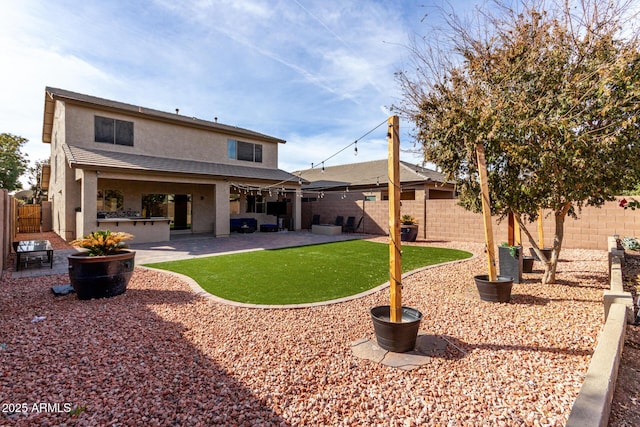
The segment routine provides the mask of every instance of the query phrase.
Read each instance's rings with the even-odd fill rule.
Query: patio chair
[[[355,221],[355,219],[354,217],[350,217],[347,219],[347,223],[345,226],[345,231],[354,233],[355,232],[359,229],[363,221],[363,217],[360,217],[359,221],[358,221],[357,225],[353,226],[354,221],[351,222],[351,226],[349,226],[349,220],[350,218],[354,218]]]
[[[344,217],[342,216],[337,216],[334,225],[337,226],[341,226],[341,228],[344,224]]]
[[[348,232],[354,232],[355,228],[355,217],[353,216],[349,216],[347,219],[347,220],[343,227],[343,231]]]
[[[320,215],[316,214],[314,214],[312,218],[312,225],[319,225],[320,223]]]

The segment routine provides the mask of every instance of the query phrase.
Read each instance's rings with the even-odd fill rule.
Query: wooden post
[[[478,164],[478,170],[481,188],[481,196],[486,246],[488,262],[488,273],[489,281],[496,281],[497,277],[495,261],[495,251],[491,218],[489,193],[487,172],[484,145],[480,143],[476,143],[476,152]]]
[[[543,220],[543,209],[541,208],[539,209],[538,224],[538,243],[539,249],[543,249],[544,247],[544,241]]]
[[[513,212],[509,212],[508,215],[508,237],[507,241],[509,246],[514,246],[516,245],[515,241],[516,239],[515,234],[516,236],[515,227],[515,221]]]
[[[402,322],[401,281],[401,276],[402,272],[401,263],[400,215],[400,187],[399,164],[399,116],[391,116],[388,120],[388,182],[389,204],[389,240],[390,284],[390,322]]]
[[[520,226],[518,221],[515,221],[514,227],[515,239],[515,245],[518,246],[522,246],[522,235]]]

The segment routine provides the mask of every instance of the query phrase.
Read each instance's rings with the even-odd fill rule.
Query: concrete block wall
[[[387,200],[380,200],[380,193],[376,193],[377,201],[364,201],[365,195],[371,194],[352,191],[348,192],[326,192],[322,198],[318,197],[316,201],[303,203],[303,228],[308,229],[311,225],[311,221],[314,214],[320,215],[320,223],[333,223],[338,215],[344,216],[345,223],[348,216],[354,216],[357,224],[360,218],[363,217],[363,221],[359,231],[362,232],[364,226],[364,233],[378,235],[388,235],[389,221],[389,205]],[[410,214],[419,222],[419,237],[424,235],[425,204],[423,199],[424,191],[416,191],[416,200],[401,200],[401,215]]]
[[[601,208],[589,207],[583,208],[577,219],[565,217],[563,248],[574,248],[607,250],[607,237],[613,234],[624,236],[640,236],[640,212],[625,210],[619,207],[619,200],[624,197],[619,197],[616,201],[608,202]],[[484,242],[484,234],[481,215],[472,213],[459,206],[455,200],[427,200],[427,240],[439,240]],[[555,219],[550,211],[544,211],[543,227],[545,246],[551,246],[555,230]],[[505,220],[499,224],[494,218],[494,239],[498,244],[506,240],[507,232],[507,224]],[[527,228],[537,242],[537,223],[531,223]],[[523,232],[523,243],[525,247],[529,246],[527,239]],[[626,197],[627,201],[633,196]]]
[[[484,232],[481,215],[467,211],[458,205],[456,199],[436,199],[422,200],[423,194],[416,192],[416,200],[402,200],[401,214],[412,214],[419,222],[419,239],[431,240],[484,242]],[[574,248],[607,250],[607,237],[612,235],[640,237],[640,212],[626,210],[618,206],[621,198],[632,199],[634,196],[620,196],[616,201],[608,202],[601,208],[584,207],[576,219],[565,217],[563,248]],[[379,199],[375,201],[363,201],[365,193],[353,192],[326,192],[324,197],[314,202],[303,203],[305,210],[303,228],[310,228],[312,214],[321,214],[321,222],[334,222],[336,215],[355,216],[357,220],[364,215],[364,233],[388,235],[388,202]],[[551,211],[544,211],[543,225],[545,246],[552,246],[555,227],[555,219]],[[499,223],[494,217],[494,241],[499,244],[507,240],[507,224],[506,220]],[[537,223],[532,223],[527,227],[536,241],[538,240]],[[528,238],[523,234],[523,246],[529,247]]]
[[[302,228],[310,229],[313,215],[320,215],[320,224],[334,224],[337,216],[343,216],[345,223],[348,216],[352,216],[356,217],[356,223],[363,214],[362,209],[362,193],[346,192],[326,192],[323,197],[317,197],[316,201],[302,203],[303,207],[303,211]]]

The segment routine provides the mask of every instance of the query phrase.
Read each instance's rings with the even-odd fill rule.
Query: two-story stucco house
[[[68,241],[98,229],[131,232],[136,243],[170,240],[171,235],[177,233],[212,233],[216,236],[229,236],[234,224],[249,222],[252,231],[260,231],[260,225],[274,225],[294,230],[300,228],[300,179],[278,168],[278,147],[284,140],[249,130],[210,121],[155,110],[59,89],[47,87],[45,91],[43,141],[51,145],[48,193],[52,208],[53,230]]]

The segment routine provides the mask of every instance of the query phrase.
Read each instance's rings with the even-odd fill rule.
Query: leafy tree
[[[553,283],[563,240],[564,221],[568,215],[575,217],[583,206],[600,206],[640,179],[640,153],[638,111],[640,104],[640,58],[638,37],[633,20],[628,20],[628,5],[598,0],[566,1],[524,0],[515,9],[498,0],[491,12],[477,12],[467,24],[456,13],[445,14],[446,30],[414,42],[411,48],[412,71],[395,74],[403,92],[402,103],[395,109],[415,123],[415,137],[423,147],[425,160],[433,163],[457,183],[461,205],[476,212],[481,209],[475,145],[482,144],[486,154],[492,213],[502,218],[512,212],[529,241],[545,264],[543,283]],[[541,208],[550,209],[555,224],[552,257],[546,260],[529,228],[538,217]]]
[[[34,193],[34,198],[38,204],[46,195],[46,190],[43,190],[41,180],[43,166],[48,165],[50,160],[45,159],[43,160],[37,160],[34,165],[29,167],[27,171],[27,178],[30,188]]]
[[[0,136],[0,187],[10,191],[22,189],[22,185],[19,181],[19,177],[21,176],[28,166],[27,155],[22,153],[20,149],[28,140],[24,138],[7,133],[2,133]]]

